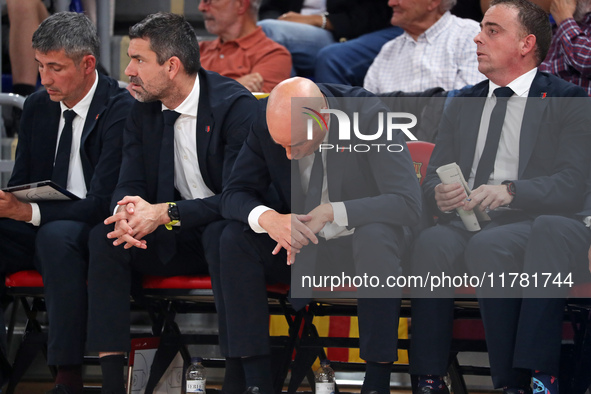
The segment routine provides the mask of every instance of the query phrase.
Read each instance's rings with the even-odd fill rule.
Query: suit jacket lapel
[[[43,178],[47,179],[51,179],[55,157],[57,149],[59,128],[59,124],[61,116],[61,109],[58,102],[50,102],[49,104],[51,109],[47,113],[47,117],[43,117],[43,124],[38,125],[38,128],[47,130],[49,132],[43,134],[47,136],[47,140],[39,146],[39,148],[36,153],[40,159],[40,163],[47,163],[47,166],[43,166]],[[52,147],[49,150],[48,147]]]
[[[329,196],[330,201],[341,201],[341,187],[344,174],[345,164],[348,154],[344,151],[337,152],[336,148],[328,150],[327,154],[326,165],[327,181]],[[339,132],[338,121],[334,117],[330,123],[329,140],[327,141],[335,147],[339,146]],[[327,99],[330,108],[338,108],[338,104],[333,101],[331,96],[328,96],[329,92],[324,90],[324,94],[327,95]]]
[[[343,180],[345,165],[345,163],[349,155],[343,151],[337,152],[337,149],[331,149],[327,151],[326,167],[329,197],[330,201],[342,201],[341,192],[342,188],[341,187]],[[338,127],[331,127],[332,130],[329,134],[329,143],[336,147],[339,143],[338,136]]]
[[[197,152],[199,167],[205,183],[211,190],[215,189],[215,183],[211,180],[210,175],[207,170],[207,155],[208,149],[215,125],[210,102],[210,96],[208,90],[207,81],[200,71],[198,75],[200,86],[200,90],[197,117],[196,142],[197,140]]]
[[[462,112],[458,115],[461,117],[463,125],[460,128],[460,138],[458,143],[462,145],[463,149],[459,149],[460,155],[458,163],[466,179],[468,179],[473,162],[475,152],[485,99],[488,93],[488,81],[479,90],[474,92],[475,98],[457,98],[460,100],[465,100],[465,104],[461,106]]]
[[[540,126],[545,109],[549,100],[545,99],[545,95],[548,90],[547,83],[541,74],[538,72],[531,85],[523,118],[520,135],[519,158],[518,178],[521,178],[534,149],[539,133]]]
[[[80,149],[81,159],[86,186],[88,188],[90,188],[90,182],[93,172],[92,166],[86,154],[85,145],[87,139],[96,126],[99,118],[106,108],[105,104],[108,98],[108,86],[106,81],[98,75],[99,81],[93,98],[89,107],[81,138]]]

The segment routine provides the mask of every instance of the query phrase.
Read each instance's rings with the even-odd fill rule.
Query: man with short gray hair
[[[201,61],[204,68],[235,80],[239,82],[252,92],[264,92],[269,93],[279,82],[290,77],[292,64],[291,56],[286,48],[267,37],[261,27],[257,27],[257,16],[261,0],[233,0],[209,1],[200,1],[199,9],[204,15],[206,29],[211,33],[218,36],[214,41],[204,41],[199,44],[201,53]]]
[[[81,372],[86,337],[88,236],[91,228],[108,215],[109,202],[117,181],[121,160],[121,139],[125,121],[133,99],[125,89],[119,88],[117,81],[98,73],[96,69],[99,47],[99,42],[94,25],[85,15],[69,12],[60,12],[43,21],[33,36],[32,43],[42,83],[45,89],[29,96],[24,105],[14,168],[9,187],[47,180],[52,180],[79,198],[75,200],[27,202],[20,201],[11,193],[0,191],[0,272],[7,274],[17,271],[36,268],[42,273],[49,321],[48,364],[58,366],[55,388],[49,393],[79,394],[83,388]]]
[[[479,31],[478,23],[472,20],[459,18],[448,12],[456,4],[456,0],[390,0],[389,4],[394,12],[390,23],[403,29],[404,33],[385,44],[367,72],[364,82],[364,88],[376,94],[395,91],[415,92],[441,86],[444,90],[459,89],[467,85],[472,85],[485,79],[478,69],[477,59],[475,55],[475,45],[472,39]]]

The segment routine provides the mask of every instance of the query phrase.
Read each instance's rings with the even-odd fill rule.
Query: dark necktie
[[[170,110],[163,110],[164,126],[159,161],[157,200],[158,203],[169,202],[174,201],[174,124],[180,115],[180,113]],[[157,251],[158,255],[162,263],[166,264],[176,252],[176,241],[174,232],[169,230],[163,229],[158,236]]]
[[[77,114],[72,110],[65,110],[63,114],[65,121],[60,138],[52,174],[52,181],[65,188],[67,187],[68,172],[69,168],[71,150],[73,129],[72,125],[73,121]]]
[[[510,87],[501,87],[494,90],[497,101],[491,115],[488,131],[484,148],[478,164],[474,182],[474,188],[487,183],[493,170],[502,130],[507,107],[507,103],[509,99],[514,93]]]
[[[174,123],[180,115],[178,112],[167,110],[163,110],[164,126],[159,161],[158,185],[157,198],[158,203],[173,201],[174,197]]]
[[[321,200],[324,172],[323,168],[322,155],[320,151],[316,151],[314,155],[314,159],[309,181],[308,188],[305,201],[305,213],[308,213],[319,205]]]

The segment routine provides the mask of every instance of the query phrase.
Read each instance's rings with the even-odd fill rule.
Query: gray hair
[[[85,15],[74,12],[59,12],[50,16],[42,22],[34,33],[32,39],[32,48],[42,53],[64,50],[66,55],[77,63],[86,55],[93,55],[98,61],[100,42],[94,24]]]
[[[458,0],[441,0],[439,7],[439,10],[442,14],[448,11],[449,11],[456,5],[457,1]]]
[[[143,20],[130,28],[129,33],[130,39],[149,39],[150,43],[150,49],[156,53],[157,59],[160,65],[164,64],[167,60],[174,56],[178,57],[188,75],[195,75],[201,67],[200,60],[199,47],[196,34],[193,28],[183,16],[171,13],[167,13],[159,12],[148,16]]]
[[[250,6],[249,11],[250,13],[253,17],[255,21],[258,19],[258,14],[260,6],[261,6],[262,0],[250,0]]]

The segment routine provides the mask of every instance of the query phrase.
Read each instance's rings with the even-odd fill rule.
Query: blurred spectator
[[[477,58],[475,54],[476,46],[473,39],[480,31],[479,24],[472,20],[459,18],[448,12],[456,4],[456,0],[443,0],[432,2],[421,0],[390,0],[388,4],[393,8],[392,25],[401,27],[404,31],[402,35],[384,45],[368,71],[364,83],[365,88],[375,93],[395,91],[421,91],[435,87],[441,87],[446,90],[458,89],[481,81],[485,78],[478,70]]]
[[[403,31],[400,27],[393,26],[363,35],[355,39],[327,46],[319,51],[316,62],[315,78],[317,82],[342,84],[356,86],[363,86],[365,75],[384,44],[400,35]],[[456,5],[451,9],[451,13],[461,18],[469,18],[479,22],[488,7],[490,0],[458,0]]]
[[[551,13],[555,23],[553,27],[553,36],[550,50],[544,61],[540,66],[540,70],[554,74],[565,80],[581,86],[591,95],[591,0],[536,0],[532,2],[539,4],[546,11]]]
[[[201,0],[199,7],[204,16],[206,29],[211,33],[217,35],[217,40],[200,42],[201,62],[204,68],[236,80],[253,92],[270,92],[275,85],[285,79],[289,78],[291,70],[291,57],[287,49],[266,37],[261,28],[256,26],[258,11],[261,0],[246,0],[242,1],[230,0],[219,1]]]
[[[317,82],[328,83],[334,83],[355,86],[363,86],[364,79],[368,69],[384,44],[397,37],[404,31],[400,28],[395,26],[391,26],[384,29],[365,34],[355,39],[343,42],[335,43],[322,48],[318,53],[316,61],[316,66],[314,75]]]
[[[23,96],[27,96],[35,91],[37,82],[38,70],[38,66],[35,60],[35,53],[31,45],[32,36],[39,24],[49,16],[49,12],[43,2],[39,0],[7,0],[7,11],[10,24],[9,41],[9,53],[11,65],[13,85],[13,92]]]
[[[388,7],[385,0],[295,0],[263,0],[259,14],[262,21],[258,22],[268,37],[286,47],[291,53],[295,73],[301,75],[312,76],[315,71],[317,58],[321,49],[331,44],[341,42],[355,38],[367,33],[375,31],[388,27],[391,11]],[[381,41],[376,45],[380,46],[397,35],[393,35],[385,38],[375,37]],[[367,57],[367,54],[359,53],[359,57]],[[278,18],[278,20],[266,19],[264,18]],[[346,63],[352,59],[343,59]]]

